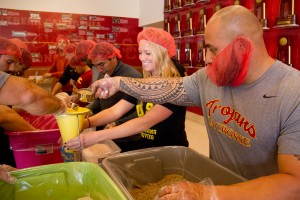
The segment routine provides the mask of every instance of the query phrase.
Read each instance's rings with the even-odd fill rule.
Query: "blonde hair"
[[[170,57],[169,56],[168,51],[163,47],[152,42],[148,41],[147,41],[150,47],[151,51],[152,57],[155,63],[155,66],[159,72],[159,76],[162,77],[179,77],[181,76],[177,69],[174,65]],[[151,77],[151,75],[150,73],[143,70],[143,76],[144,78]]]

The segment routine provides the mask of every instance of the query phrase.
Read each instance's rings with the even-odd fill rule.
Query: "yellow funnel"
[[[56,118],[61,135],[63,142],[64,143],[69,140],[78,136],[82,128],[83,122],[89,110],[88,108],[80,107],[76,110],[74,110],[70,108],[68,108],[68,112],[66,114],[56,115]]]

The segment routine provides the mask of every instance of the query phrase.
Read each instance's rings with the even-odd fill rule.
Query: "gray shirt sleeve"
[[[183,79],[183,83],[185,91],[186,91],[187,95],[189,98],[195,105],[200,106],[201,106],[200,91],[199,89],[201,85],[201,81],[200,80],[202,75],[200,74],[202,73],[201,70],[198,70],[198,71],[189,76],[185,76]]]

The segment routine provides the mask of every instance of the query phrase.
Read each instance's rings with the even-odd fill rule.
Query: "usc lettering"
[[[225,125],[218,122],[214,122],[211,118],[208,118],[209,124],[212,127],[218,132],[225,135],[230,138],[234,140],[240,144],[246,147],[251,147],[250,140],[250,139],[238,133],[230,128],[229,128]]]
[[[145,113],[146,112],[152,109],[154,105],[153,103],[146,103],[145,106],[145,112],[144,111],[143,106],[143,102],[141,102],[136,105],[137,116],[140,117],[145,115]]]
[[[144,116],[145,115],[147,111],[151,110],[155,104],[151,103],[147,103],[139,102],[136,106],[137,116],[140,117]],[[155,129],[148,129],[140,133],[141,137],[145,139],[151,140],[155,140],[155,135],[157,134],[157,130]]]
[[[215,113],[217,111],[219,111],[220,114],[228,118],[223,121],[224,124],[228,124],[230,122],[234,122],[244,130],[251,138],[256,139],[256,132],[255,127],[252,123],[251,125],[250,122],[238,112],[234,109],[228,106],[222,106],[219,102],[221,101],[219,100],[212,100],[206,104],[206,106],[208,109],[208,117],[209,117]]]

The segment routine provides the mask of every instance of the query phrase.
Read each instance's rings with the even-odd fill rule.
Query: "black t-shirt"
[[[58,82],[60,82],[63,86],[67,84],[70,80],[71,79],[75,80],[73,81],[77,81],[77,79],[78,79],[80,75],[77,72],[76,74],[75,70],[69,65],[68,64],[64,71]]]
[[[147,130],[140,133],[141,138],[136,146],[137,149],[144,148],[163,146],[188,146],[188,142],[185,130],[185,126],[186,106],[180,106],[168,103],[160,104],[173,112],[173,114],[169,117],[163,121],[155,125]],[[137,113],[138,117],[142,116],[156,104],[150,103],[140,102],[135,98],[126,94],[123,99],[131,103],[136,105]]]

